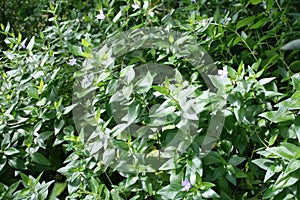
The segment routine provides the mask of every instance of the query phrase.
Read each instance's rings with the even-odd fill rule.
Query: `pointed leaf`
[[[35,41],[35,36],[33,36],[27,46],[27,50],[30,50],[31,51],[34,45]]]
[[[296,39],[296,40],[291,41],[286,44],[282,47],[280,48],[283,50],[288,51],[286,50],[291,50],[300,49],[300,39]]]

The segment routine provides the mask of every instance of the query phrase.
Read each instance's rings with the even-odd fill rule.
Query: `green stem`
[[[250,47],[247,43],[241,36],[237,31],[227,27],[227,26],[216,23],[209,23],[211,24],[219,26],[223,26],[221,27],[226,28],[233,32],[240,38],[241,38],[242,41],[246,46],[250,52],[252,56],[253,56],[256,61],[258,61],[257,56],[256,58],[255,53]]]

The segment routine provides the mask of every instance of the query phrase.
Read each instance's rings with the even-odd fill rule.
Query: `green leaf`
[[[144,93],[148,92],[151,87],[153,82],[153,78],[150,72],[148,70],[146,74],[141,80],[138,81],[136,85],[137,85],[138,89],[137,91],[140,92]]]
[[[129,123],[133,123],[136,118],[138,117],[139,109],[140,109],[140,105],[136,102],[135,101],[131,103],[133,104],[130,104],[128,111],[128,119]]]
[[[122,15],[122,9],[120,9],[120,10],[117,14],[113,19],[113,23],[114,23],[119,20]]]
[[[175,79],[178,83],[182,83],[183,81],[182,75],[181,74],[178,70],[177,68],[175,71]]]
[[[164,23],[168,22],[175,10],[175,9],[172,8],[168,14],[164,16],[161,20],[162,23]]]
[[[288,165],[285,170],[285,174],[286,173],[288,174],[298,170],[300,167],[300,160],[292,159],[288,164]]]
[[[241,31],[241,36],[243,40],[246,40],[248,37],[248,35],[243,31]]]
[[[53,131],[44,131],[46,132],[39,133],[38,138],[40,138],[44,141],[48,139],[52,134],[53,136]]]
[[[50,199],[51,200],[55,200],[55,197],[58,197],[65,189],[67,185],[67,182],[59,183],[61,182],[56,182],[54,185],[54,186],[51,192]]]
[[[294,156],[295,156],[300,153],[300,146],[295,145],[295,144],[284,142],[280,144],[283,146],[291,152],[292,152]]]
[[[202,184],[200,188],[202,190],[206,190],[210,189],[210,188],[215,186],[215,184],[208,182],[202,182]]]
[[[298,137],[298,141],[300,144],[300,116],[298,115],[295,120],[294,123],[294,127],[296,128],[294,128],[296,133],[297,139]]]
[[[281,109],[292,110],[299,110],[300,108],[300,99],[294,99],[288,98],[290,99],[287,99],[277,104],[276,103],[274,107],[277,107]]]
[[[253,160],[252,161],[252,162],[261,168],[265,170],[271,169],[269,168],[272,167],[270,166],[275,165],[275,161],[274,163],[272,160],[261,158]]]
[[[203,164],[208,165],[210,165],[216,163],[220,163],[225,164],[227,163],[225,159],[217,152],[213,151],[209,152],[209,154],[203,158]]]
[[[278,134],[273,134],[275,135],[272,135],[268,142],[269,144],[269,146],[273,146],[273,145],[276,141],[278,137]]]
[[[299,181],[299,173],[297,172],[290,174],[281,173],[276,181],[274,185],[274,188],[279,189],[281,189],[289,187],[293,185]]]
[[[261,19],[250,27],[250,29],[255,29],[262,28],[267,22],[267,18],[263,18]]]
[[[15,54],[12,53],[7,51],[4,51],[2,52],[6,55],[8,59],[13,60],[15,58]]]
[[[247,174],[239,168],[238,167],[234,167],[234,173],[236,178],[246,178],[247,176]]]
[[[13,147],[11,147],[7,148],[5,151],[4,149],[4,154],[8,156],[15,155],[13,154],[18,154],[20,151]]]
[[[8,187],[10,188],[6,191],[6,195],[8,196],[11,195],[12,197],[12,195],[16,190],[18,187],[20,183],[19,181],[17,182],[16,182],[10,186]]]
[[[64,120],[58,120],[56,119],[54,123],[54,129],[55,135],[57,135],[64,125],[65,124]]]
[[[137,176],[130,176],[130,177],[126,179],[125,187],[128,187],[136,183],[139,179],[139,177]]]
[[[298,74],[295,74],[291,77],[292,79],[293,88],[298,91],[300,91],[300,73],[296,73]]]
[[[135,76],[135,72],[133,68],[133,65],[129,65],[131,66],[128,66],[122,69],[119,74],[119,77],[131,76]]]
[[[99,194],[100,192],[100,195],[103,189],[103,185],[101,183],[100,187],[99,184],[98,180],[97,180],[93,177],[92,176],[90,182],[91,180],[91,188],[92,192],[95,192],[100,190]]]
[[[260,80],[259,79],[259,83],[260,85],[264,85],[270,82],[275,79],[277,78],[275,77],[271,77],[269,78],[264,78]]]
[[[4,32],[8,33],[10,29],[10,23],[8,22],[6,27],[4,31]]]
[[[10,159],[9,157],[8,163],[10,166],[16,169],[27,169],[27,167],[25,165],[25,160],[17,157],[11,157]]]
[[[237,181],[235,176],[231,173],[229,173],[225,175],[225,178],[231,183],[235,186],[237,185]]]
[[[36,103],[36,106],[44,106],[47,102],[47,98],[43,97],[41,100]]]
[[[283,122],[290,121],[294,120],[295,117],[293,113],[292,112],[279,110],[280,111],[270,111],[259,114],[259,116],[267,119],[272,122],[277,123]]]
[[[152,86],[153,89],[161,93],[162,94],[169,95],[170,93],[170,92],[169,88],[168,88],[161,86]]]
[[[268,148],[265,150],[281,158],[285,159],[289,161],[295,157],[295,156],[294,152],[291,152],[290,150],[283,146],[278,146],[280,147],[274,147]]]
[[[158,117],[164,117],[172,113],[174,113],[175,109],[175,106],[168,106],[162,105],[157,108],[158,105],[154,105],[156,106],[152,106],[150,111],[149,113],[149,117],[153,118]]]
[[[171,170],[176,168],[176,161],[172,158],[168,160],[169,161],[164,162],[164,164],[160,166],[159,170]]]
[[[84,39],[82,39],[82,45],[85,47],[89,47],[89,45],[90,45],[88,41]]]
[[[26,48],[28,48],[26,49],[31,51],[34,45],[35,41],[35,36],[33,36],[28,44]]]
[[[80,46],[77,46],[69,44],[67,46],[70,52],[74,55],[82,56],[81,55],[83,54],[82,49]]]
[[[63,113],[64,115],[68,114],[71,110],[74,110],[72,109],[78,105],[76,104],[75,104],[65,107]]]
[[[230,84],[230,82],[228,78],[224,78],[219,76],[209,75],[209,77],[214,86],[221,90],[222,90],[226,87],[225,86]]]
[[[79,176],[75,176],[77,177],[74,177],[74,179],[68,182],[68,192],[71,194],[77,190],[78,190],[79,186],[80,188],[81,181]]]
[[[51,162],[42,154],[38,152],[36,152],[31,155],[32,161],[38,164],[49,166],[51,165]]]
[[[180,183],[171,183],[171,184],[164,187],[157,191],[157,194],[167,199],[174,199],[177,194],[180,193],[183,187]]]
[[[220,198],[220,197],[214,190],[210,189],[208,189],[208,190],[202,193],[202,197],[206,198],[207,199],[216,198]]]
[[[159,41],[154,41],[153,44],[154,45],[156,46],[164,49],[165,48],[169,48],[170,46],[170,45],[169,41],[157,40]]]
[[[35,99],[39,99],[39,97],[38,90],[36,88],[32,87],[28,87],[27,90],[28,95],[33,98]]]
[[[44,56],[40,65],[43,67],[46,62],[47,62],[49,58],[49,54],[47,52],[45,56]],[[41,81],[42,81],[42,80],[41,79]]]
[[[30,186],[31,185],[33,181],[26,175],[22,173],[20,173],[21,178],[24,183],[28,186]]]
[[[290,67],[292,70],[297,72],[300,71],[300,60],[297,60],[293,62],[290,64]]]
[[[115,148],[120,149],[127,151],[129,151],[129,147],[128,143],[122,140],[113,140],[112,143],[113,144]]]
[[[118,191],[114,189],[112,189],[110,193],[110,194],[112,198],[112,200],[123,200],[123,198],[119,195],[119,191]]]
[[[232,165],[232,166],[236,166],[240,164],[245,160],[246,160],[246,158],[237,156],[233,156],[229,159],[228,163]]]
[[[7,159],[5,157],[1,156],[0,161],[0,171],[4,168],[7,162]]]
[[[219,7],[217,7],[214,13],[213,17],[214,21],[219,21],[220,17],[220,12]]]
[[[268,180],[276,173],[276,170],[275,169],[277,168],[272,166],[271,168],[267,170],[263,181],[265,184],[267,181]]]
[[[263,2],[263,0],[250,0],[250,3],[254,5],[256,5]]]
[[[280,190],[275,189],[273,185],[272,186],[268,188],[266,192],[264,194],[262,198],[263,199],[272,199],[270,198],[274,197],[282,191],[282,189]]]
[[[291,41],[286,44],[282,47],[280,48],[285,51],[290,50],[300,49],[300,39],[296,39],[296,40]]]
[[[22,35],[19,31],[18,33],[18,43],[19,45],[22,41]]]
[[[202,163],[201,159],[195,156],[192,160],[194,171],[194,172],[198,172],[201,177],[202,175]]]
[[[234,80],[236,77],[237,72],[231,67],[227,67],[229,77],[232,77]]]
[[[255,21],[256,16],[250,16],[252,17],[248,17],[241,20],[237,23],[236,29],[238,29],[242,27],[247,26],[252,23],[253,23],[254,19]]]

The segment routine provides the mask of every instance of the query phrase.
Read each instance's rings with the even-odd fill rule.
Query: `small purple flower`
[[[218,70],[218,76],[219,74],[221,78],[228,78],[228,72],[226,67],[223,67],[223,70]]]
[[[184,181],[182,181],[181,185],[185,187],[181,190],[183,191],[188,191],[192,186],[188,179],[186,177]]]
[[[136,1],[135,0],[133,5],[132,3],[132,7],[134,8],[134,12],[135,10],[140,8],[139,3]]]
[[[196,0],[191,0],[191,2],[196,3]]]
[[[232,18],[228,17],[224,20],[227,22],[230,22]]]
[[[102,9],[101,9],[99,14],[97,15],[96,16],[97,19],[100,20],[104,20],[106,18]]]
[[[67,64],[73,66],[77,64],[76,59],[73,57],[72,57]]]
[[[263,1],[263,7],[266,11],[267,7],[266,1]]]
[[[226,17],[222,23],[223,24],[228,24],[231,20],[233,18],[228,17],[227,18]]]

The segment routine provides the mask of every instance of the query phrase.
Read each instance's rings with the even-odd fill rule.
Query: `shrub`
[[[2,43],[1,50],[0,103],[1,107],[0,124],[0,198],[6,199],[299,199],[300,134],[299,123],[299,65],[297,59],[299,44],[298,4],[288,1],[255,0],[234,2],[220,1],[187,1],[49,1],[29,1],[1,3],[3,11],[1,17],[7,22],[10,11],[19,6],[9,23],[1,24]],[[203,144],[210,133],[218,139],[204,147],[210,152],[201,157]],[[205,68],[206,62],[199,71],[199,59],[209,54],[213,60],[209,68]],[[169,161],[157,167],[155,162],[167,157]],[[169,77],[155,78],[167,74],[169,69],[172,73]],[[218,117],[219,124],[211,123]],[[201,45],[200,53],[195,50]]]

